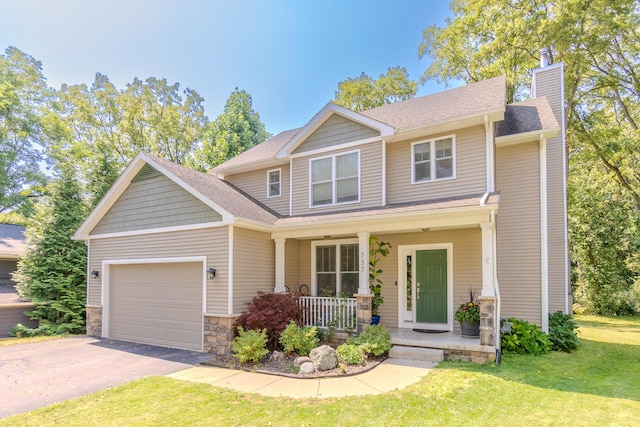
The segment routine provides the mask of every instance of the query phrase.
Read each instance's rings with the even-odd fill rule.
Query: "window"
[[[359,283],[358,260],[358,243],[350,243],[328,244],[321,243],[314,246],[316,294],[318,296],[334,296],[342,294],[346,294],[350,297],[357,293]]]
[[[275,170],[271,170],[267,172],[268,178],[268,191],[267,196],[268,198],[275,197],[279,197],[281,194],[281,172],[280,168]]]
[[[320,206],[354,202],[359,202],[359,151],[353,152],[310,160],[310,206]]]
[[[454,136],[412,144],[412,183],[432,181],[443,179],[454,178],[455,160],[454,156],[455,146]]]

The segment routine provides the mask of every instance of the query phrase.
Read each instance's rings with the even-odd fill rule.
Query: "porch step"
[[[444,352],[441,350],[426,348],[415,347],[399,346],[396,345],[391,348],[389,352],[389,357],[398,359],[413,360],[435,362],[439,362],[444,360]]]

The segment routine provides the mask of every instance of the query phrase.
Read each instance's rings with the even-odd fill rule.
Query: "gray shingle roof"
[[[20,225],[0,223],[0,257],[5,258],[10,258],[14,259],[22,256],[26,252],[27,248],[26,239],[24,235],[25,227]]]
[[[497,128],[496,137],[547,129],[554,129],[560,127],[548,102],[546,97],[537,98],[512,104],[506,105],[505,118],[503,121],[497,123]]]
[[[494,111],[503,107],[506,103],[506,79],[504,75],[494,78],[429,95],[387,105],[362,112],[361,114],[392,126],[400,131],[443,122],[485,112]]]

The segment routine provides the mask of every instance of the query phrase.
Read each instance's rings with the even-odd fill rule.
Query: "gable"
[[[368,127],[341,116],[337,114],[333,114],[298,146],[293,153],[301,153],[347,143],[380,136],[380,131]]]
[[[222,221],[222,216],[184,189],[149,165],[145,165],[132,180],[128,187],[93,229],[90,234],[94,235],[188,225]]]

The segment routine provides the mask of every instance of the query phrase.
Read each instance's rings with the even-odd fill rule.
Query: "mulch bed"
[[[294,366],[295,355],[284,355],[283,361],[270,361],[271,353],[258,364],[248,363],[240,363],[237,359],[230,355],[215,355],[210,361],[203,363],[206,365],[268,374],[296,378],[305,378],[310,379],[328,377],[342,377],[356,375],[370,370],[377,366],[388,357],[386,355],[378,357],[371,357],[366,361],[364,365],[341,365],[331,370],[311,373],[309,374],[299,374]]]

